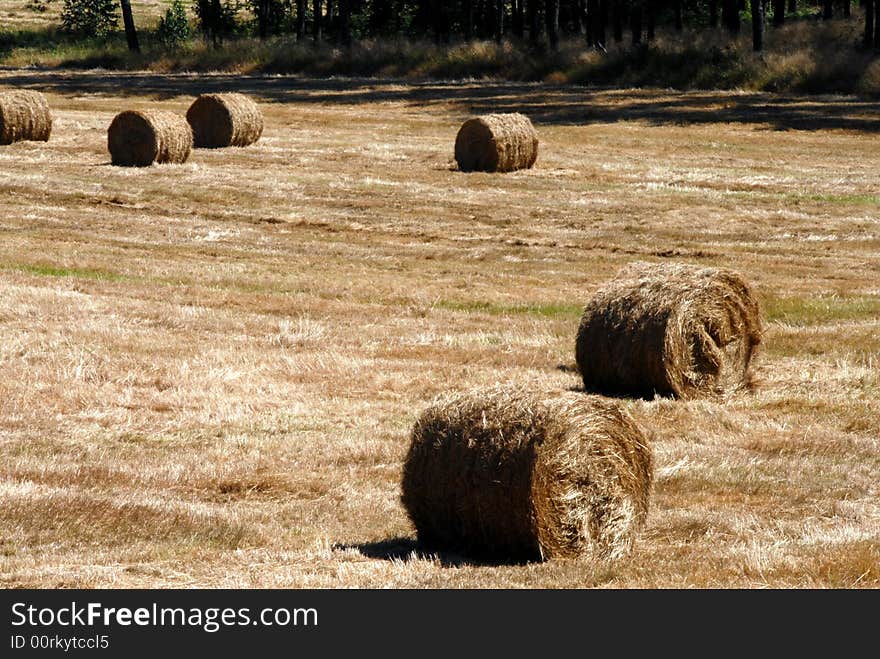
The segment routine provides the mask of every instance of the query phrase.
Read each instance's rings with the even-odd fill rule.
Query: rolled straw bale
[[[130,166],[148,166],[154,163],[184,163],[188,158],[192,148],[192,131],[184,118],[171,112],[158,110],[125,111],[118,114],[112,122],[108,130],[108,145],[113,165]]]
[[[455,145],[455,158],[461,171],[509,172],[514,170],[531,168],[537,160],[539,139],[530,119],[516,112],[507,114],[490,114],[471,118],[462,125],[457,135]]]
[[[510,560],[525,560],[586,555],[600,560],[627,555],[646,517],[652,470],[652,455],[644,436],[630,416],[611,400],[577,393],[542,394],[506,387],[499,387],[438,399],[420,416],[413,428],[402,477],[402,501],[423,545],[450,549]]]
[[[17,141],[48,141],[51,133],[52,119],[48,102],[42,93],[29,90],[12,90],[0,92],[0,144],[7,145]]]
[[[604,285],[588,303],[583,313],[576,340],[576,359],[585,387],[590,391],[651,397],[656,394],[681,398],[716,397],[747,387],[750,382],[749,367],[754,348],[761,342],[762,324],[758,302],[746,281],[735,271],[682,264],[636,263],[622,269],[612,281]]]
[[[255,102],[247,96],[239,93],[203,94],[194,101],[187,112],[187,119],[193,130],[195,148],[218,148],[232,146],[247,146],[256,142],[262,134],[264,125],[262,112]]]

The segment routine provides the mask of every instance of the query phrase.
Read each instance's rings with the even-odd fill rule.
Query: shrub
[[[63,31],[75,34],[91,36],[104,36],[114,31],[118,24],[117,3],[113,0],[65,0],[61,15],[61,25]]]
[[[160,18],[157,31],[157,35],[160,41],[167,46],[176,46],[185,41],[191,36],[192,32],[189,21],[186,14],[186,10],[182,0],[173,0],[172,4],[166,11],[165,16]]]

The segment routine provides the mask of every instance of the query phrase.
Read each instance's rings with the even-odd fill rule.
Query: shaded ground
[[[60,94],[117,94],[166,100],[188,95],[233,91],[252,94],[271,102],[306,104],[344,103],[349,104],[406,103],[414,107],[457,106],[464,112],[477,113],[508,111],[525,112],[536,122],[547,124],[578,125],[624,121],[644,121],[654,125],[673,125],[731,123],[758,124],[777,130],[853,130],[876,133],[880,128],[880,101],[869,101],[846,96],[804,97],[748,92],[665,92],[661,90],[595,90],[571,86],[556,87],[535,83],[420,83],[366,79],[306,79],[290,76],[248,76],[229,74],[155,74],[55,72],[10,72],[2,78],[5,84],[53,91]]]

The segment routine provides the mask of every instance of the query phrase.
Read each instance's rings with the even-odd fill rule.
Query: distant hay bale
[[[630,416],[614,402],[600,397],[569,392],[547,395],[500,387],[438,400],[421,415],[414,426],[402,477],[402,501],[416,529],[420,542],[429,547],[466,551],[507,560],[525,560],[580,556],[611,560],[627,554],[646,518],[653,461],[645,437]]]
[[[155,163],[184,163],[189,157],[193,142],[191,130],[188,123],[181,117],[171,112],[156,110],[146,111],[125,111],[118,114],[112,122],[108,130],[108,147],[113,165],[145,167]]]
[[[203,94],[194,101],[187,112],[187,119],[193,130],[195,148],[219,148],[231,146],[243,147],[254,143],[261,137],[264,125],[262,112],[255,102],[249,97],[239,93]]]
[[[461,171],[505,172],[531,168],[537,160],[539,142],[536,131],[528,117],[518,113],[490,114],[471,118],[462,125],[457,135],[455,145],[455,158]]]
[[[7,145],[17,141],[48,141],[51,133],[52,119],[48,102],[42,93],[28,90],[13,90],[0,92],[0,144]]]
[[[762,324],[758,303],[749,285],[735,271],[680,264],[636,263],[623,269],[596,293],[584,310],[576,340],[576,360],[587,391],[650,397],[656,394],[681,398],[716,397],[747,387],[750,382],[749,367],[754,348],[761,342]]]

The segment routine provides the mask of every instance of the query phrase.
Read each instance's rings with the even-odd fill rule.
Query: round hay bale
[[[221,94],[205,94],[198,97],[187,111],[187,120],[192,126],[195,148],[218,148],[232,146],[244,147],[254,143],[261,137],[264,125],[262,113],[256,103],[249,97],[239,93],[225,93]]]
[[[596,293],[584,310],[576,340],[576,360],[586,389],[597,392],[648,397],[659,395],[682,398],[717,397],[750,386],[749,366],[754,349],[761,341],[762,323],[758,303],[750,287],[739,274],[730,270],[675,264],[636,263],[623,269]]]
[[[631,417],[611,400],[575,393],[542,394],[500,387],[437,400],[416,421],[403,471],[402,501],[424,546],[457,550],[507,560],[526,560],[581,556],[612,560],[627,554],[646,518],[653,460],[646,439]]]
[[[192,133],[188,123],[181,117],[171,112],[156,110],[146,111],[125,111],[118,114],[113,120],[108,130],[108,147],[113,165],[147,167],[153,163],[184,163],[189,157],[192,147]]]
[[[471,118],[462,125],[457,135],[455,145],[455,158],[461,171],[505,172],[531,168],[537,160],[539,142],[536,131],[528,117],[518,113],[492,114]]]
[[[51,133],[52,119],[48,102],[42,93],[29,90],[13,90],[0,92],[0,144],[7,145],[17,141],[48,141]]]

